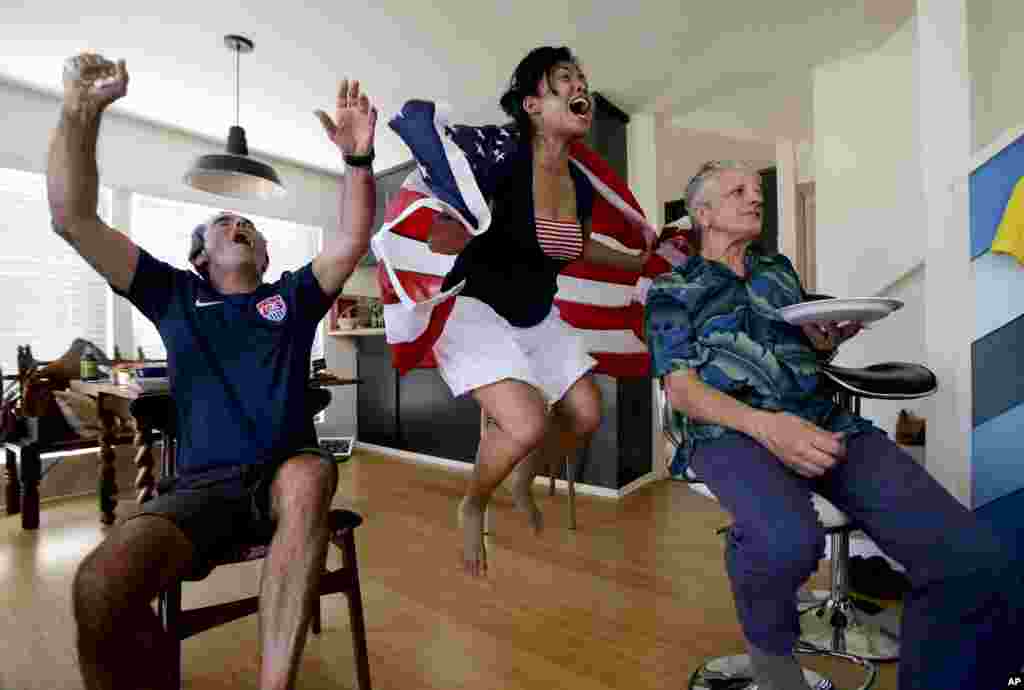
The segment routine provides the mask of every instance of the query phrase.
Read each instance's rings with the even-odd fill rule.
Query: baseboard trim
[[[428,465],[466,474],[472,470],[473,465],[467,462],[450,460],[445,458],[358,441],[357,440],[354,447],[413,463]],[[641,478],[619,490],[596,486],[575,481],[575,493],[597,497],[617,499],[625,495],[623,491],[645,478]],[[556,491],[568,492],[568,481],[561,479],[556,479]],[[543,486],[548,486],[549,482],[548,476],[536,478],[534,483]]]
[[[636,479],[618,490],[618,495],[620,498],[630,494],[650,484],[665,479],[656,472],[652,471]]]
[[[88,497],[98,497],[99,493],[96,489],[73,493],[41,497],[40,502],[40,506],[46,506],[46,505],[79,498]]]

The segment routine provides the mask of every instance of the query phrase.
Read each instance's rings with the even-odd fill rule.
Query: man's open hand
[[[360,93],[360,86],[357,80],[349,81],[345,79],[341,81],[338,93],[334,120],[322,110],[314,111],[331,141],[346,155],[367,155],[373,146],[377,112],[365,93]]]

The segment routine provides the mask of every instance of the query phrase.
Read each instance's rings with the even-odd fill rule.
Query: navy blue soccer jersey
[[[177,406],[178,426],[177,470],[180,474],[197,472],[218,466],[280,461],[296,450],[317,444],[313,421],[306,404],[312,344],[317,326],[329,309],[334,297],[324,293],[313,273],[311,263],[247,294],[222,294],[194,273],[174,268],[141,249],[132,285],[124,296],[154,323],[166,347],[171,388]]]

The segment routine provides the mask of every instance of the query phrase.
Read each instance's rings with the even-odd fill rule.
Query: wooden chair
[[[353,531],[362,523],[362,516],[348,510],[334,509],[329,511],[330,542],[341,550],[343,566],[332,571],[325,566],[320,582],[320,596],[342,592],[347,597],[358,690],[371,690],[371,685],[363,610]],[[175,653],[176,685],[181,686],[181,654],[180,641],[219,625],[256,613],[259,607],[258,596],[186,610],[181,609],[182,583],[178,583],[158,596],[158,610],[164,628],[179,641]],[[174,401],[169,395],[143,395],[132,403],[132,413],[141,425],[157,430],[163,438],[162,459],[163,476],[173,476],[176,437]],[[269,549],[269,542],[242,542],[216,561],[215,567],[254,560],[265,557]],[[311,414],[315,415],[327,407],[331,399],[330,392],[322,388],[309,389],[308,402]],[[319,599],[313,613],[310,631],[317,636],[321,631],[321,610]]]

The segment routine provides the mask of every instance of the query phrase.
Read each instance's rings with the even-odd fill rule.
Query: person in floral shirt
[[[765,256],[752,245],[762,228],[762,201],[759,174],[741,163],[715,162],[705,164],[687,186],[686,203],[698,234],[700,251],[655,280],[647,295],[645,321],[653,374],[661,379],[685,440],[672,464],[676,473],[690,472],[706,484],[734,519],[727,542],[726,563],[740,620],[751,654],[759,689],[794,690],[808,688],[792,652],[800,633],[795,594],[824,556],[825,532],[811,501],[811,491],[819,493],[849,515],[890,556],[905,567],[912,586],[904,604],[899,689],[1003,687],[1010,673],[1020,669],[1023,655],[1014,641],[1020,609],[1020,579],[1011,569],[1008,554],[996,537],[913,459],[870,422],[837,406],[819,383],[820,364],[862,327],[857,323],[793,326],[781,319],[778,309],[807,299],[795,269],[784,255]]]

